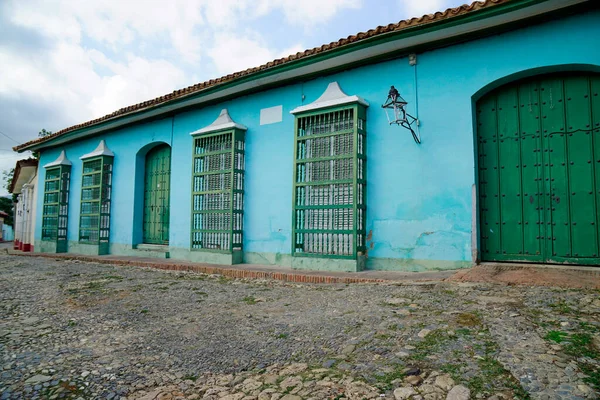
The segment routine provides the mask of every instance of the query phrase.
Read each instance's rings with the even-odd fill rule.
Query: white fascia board
[[[309,65],[274,74],[268,77],[247,82],[203,96],[201,91],[190,94],[188,101],[183,97],[178,99],[179,103],[153,106],[146,109],[132,111],[131,113],[118,116],[104,126],[90,129],[83,134],[77,134],[73,136],[65,135],[49,142],[53,146],[94,135],[101,132],[170,113],[182,108],[201,105],[208,102],[212,102],[252,89],[260,88],[267,83],[271,84],[283,81],[287,81],[356,62],[373,57],[399,51],[428,43],[459,36],[544,14],[550,12],[586,2],[591,0],[550,0],[532,6],[488,18],[433,31],[368,47],[334,57]],[[22,149],[21,152],[28,150],[36,151],[47,146],[45,142]],[[122,120],[130,116],[126,121]],[[206,90],[215,88],[211,87]]]

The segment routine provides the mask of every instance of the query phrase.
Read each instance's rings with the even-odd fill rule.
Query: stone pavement
[[[131,265],[168,270],[213,274],[217,274],[233,278],[241,278],[274,279],[288,282],[307,283],[366,283],[389,282],[421,282],[449,280],[459,282],[482,282],[506,284],[535,285],[574,288],[600,289],[600,267],[584,267],[568,265],[547,265],[529,264],[485,263],[467,269],[418,272],[388,271],[380,271],[370,270],[358,272],[315,271],[295,270],[288,267],[273,265],[240,264],[232,266],[188,262],[180,260],[106,255],[102,256],[94,256],[71,254],[30,253],[13,250],[10,243],[1,243],[0,249],[5,249],[8,254],[24,256],[97,262],[114,265]]]
[[[370,399],[409,400],[596,399],[600,388],[600,300],[597,290],[445,281],[392,281],[351,284],[311,284],[262,279],[234,279],[223,276],[45,257],[19,257],[0,254],[0,399],[180,399],[235,400]]]

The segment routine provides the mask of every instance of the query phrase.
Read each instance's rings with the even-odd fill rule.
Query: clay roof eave
[[[23,168],[30,167],[37,167],[39,162],[37,159],[29,158],[31,159],[26,159],[17,161],[13,175],[13,180],[12,178],[11,184],[8,191],[10,193],[14,193],[17,182]]]

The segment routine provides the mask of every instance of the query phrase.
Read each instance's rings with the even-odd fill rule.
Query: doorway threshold
[[[168,245],[152,244],[147,244],[143,243],[135,246],[133,250],[134,252],[138,252],[140,257],[168,258],[170,258],[169,247]]]

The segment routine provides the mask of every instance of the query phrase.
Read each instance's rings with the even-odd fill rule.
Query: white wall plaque
[[[282,105],[274,106],[275,107],[264,108],[260,110],[260,125],[264,125],[282,122]]]

